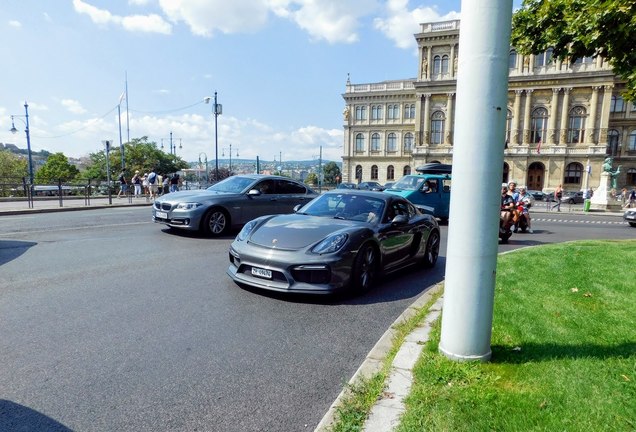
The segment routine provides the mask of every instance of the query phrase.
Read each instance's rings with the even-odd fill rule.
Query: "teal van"
[[[416,168],[416,174],[405,175],[390,188],[385,190],[384,192],[397,195],[407,199],[423,212],[445,221],[449,219],[449,211],[451,184],[451,165],[436,163],[429,163]]]

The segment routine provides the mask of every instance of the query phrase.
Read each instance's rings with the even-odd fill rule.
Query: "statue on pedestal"
[[[611,179],[611,187],[615,189],[617,188],[617,178],[620,173],[621,168],[620,164],[616,171],[612,171],[612,167],[613,159],[612,157],[608,157],[604,160],[603,167],[603,172],[604,172],[608,173]]]

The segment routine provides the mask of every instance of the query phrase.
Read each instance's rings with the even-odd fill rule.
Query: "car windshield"
[[[392,186],[392,189],[411,190],[419,190],[424,182],[424,178],[419,176],[408,175],[403,177]]]
[[[341,194],[331,193],[329,194],[324,194],[315,199],[299,210],[299,213],[314,216],[326,217],[359,221],[366,222],[376,222],[381,219],[384,210],[385,204],[383,200],[377,198],[353,194]]]
[[[231,176],[207,188],[207,190],[211,191],[229,193],[242,193],[249,186],[256,181],[252,178],[248,177],[236,176]]]

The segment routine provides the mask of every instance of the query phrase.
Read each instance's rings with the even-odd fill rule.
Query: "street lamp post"
[[[218,116],[222,114],[222,105],[217,103],[217,93],[215,90],[214,97],[214,103],[213,108],[215,131],[215,181],[218,181],[219,170],[218,163]],[[206,104],[210,102],[211,97],[207,97],[204,99]]]
[[[232,145],[230,142],[229,149],[229,170],[228,170],[230,177],[232,174],[231,175],[232,167]],[[222,157],[225,157],[225,152],[226,148],[223,148],[222,151]],[[236,150],[236,157],[239,157],[238,148]]]
[[[172,154],[176,156],[176,142],[173,146],[173,135],[172,131],[170,132],[169,141],[170,150],[169,154]],[[161,138],[161,149],[165,148],[164,147],[163,140],[165,139]],[[179,149],[182,149],[182,141],[180,137],[179,139],[180,143],[179,145]]]
[[[28,109],[28,105],[26,100],[24,104],[25,110],[25,122],[26,128],[25,130],[27,143],[28,161],[29,176],[31,188],[33,185],[34,179],[33,170],[32,155],[30,141],[29,120]],[[12,128],[9,130],[14,134],[19,131],[15,128],[14,122],[14,118],[17,117],[19,118],[24,116],[18,115],[11,115],[12,124]]]

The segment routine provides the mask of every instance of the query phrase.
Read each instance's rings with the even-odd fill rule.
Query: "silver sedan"
[[[291,213],[297,204],[303,205],[319,195],[304,184],[284,177],[253,174],[232,176],[204,190],[192,190],[170,193],[157,198],[153,204],[152,211],[153,221],[174,228],[197,231],[213,236],[225,235],[232,227],[238,227],[255,218],[265,215]]]

